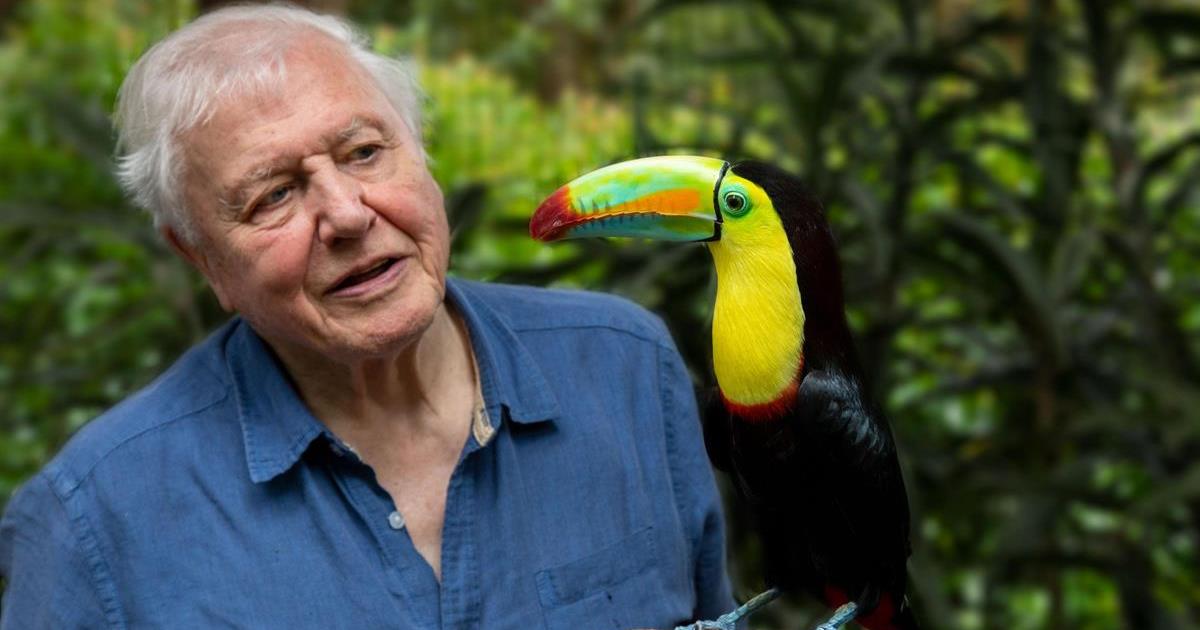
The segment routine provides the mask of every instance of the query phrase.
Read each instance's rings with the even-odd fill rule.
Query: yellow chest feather
[[[725,241],[709,244],[719,278],[713,323],[713,348],[714,368],[720,389],[725,398],[740,405],[759,405],[777,400],[795,381],[802,362],[804,316],[790,247],[782,229],[764,229],[737,244]]]

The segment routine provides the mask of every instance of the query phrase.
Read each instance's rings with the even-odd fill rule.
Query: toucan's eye
[[[723,200],[726,212],[731,215],[736,216],[741,216],[745,214],[749,211],[749,204],[748,200],[744,194],[738,191],[730,191],[725,193]]]

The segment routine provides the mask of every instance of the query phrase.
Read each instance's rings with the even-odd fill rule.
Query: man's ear
[[[234,308],[225,291],[220,278],[202,247],[190,242],[182,237],[171,226],[161,226],[160,232],[164,239],[170,246],[172,250],[190,265],[203,275],[216,296],[222,308],[228,312],[232,312]]]

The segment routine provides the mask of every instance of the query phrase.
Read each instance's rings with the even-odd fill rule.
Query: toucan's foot
[[[677,626],[674,630],[735,630],[736,622],[728,623],[724,621],[723,617],[715,620],[703,620],[697,621],[687,626]]]
[[[830,618],[818,626],[816,630],[838,630],[845,624],[854,619],[857,614],[858,608],[857,604],[853,602],[849,602],[838,608]]]
[[[780,591],[774,588],[757,595],[735,610],[725,614],[714,620],[706,620],[698,621],[686,626],[678,626],[674,630],[736,630],[736,626],[741,620],[779,597]]]

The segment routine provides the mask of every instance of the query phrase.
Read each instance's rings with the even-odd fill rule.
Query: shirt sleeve
[[[682,359],[668,337],[667,347],[660,347],[660,366],[667,434],[667,443],[677,507],[690,543],[696,601],[695,619],[714,619],[735,607],[726,566],[725,532],[721,497],[717,489],[712,468],[705,449],[693,386]]]
[[[80,538],[63,504],[43,474],[39,474],[27,482],[11,499],[0,522],[0,576],[4,581],[3,599],[0,603],[0,630],[102,628],[111,626],[92,576],[93,569],[79,548]]]

